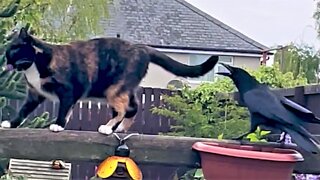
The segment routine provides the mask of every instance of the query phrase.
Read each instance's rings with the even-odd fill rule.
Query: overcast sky
[[[303,42],[314,46],[320,49],[320,41],[317,37],[315,26],[315,21],[312,17],[315,7],[315,0],[186,0],[190,3],[205,12],[253,39],[267,46],[272,46],[288,44],[290,42],[294,42],[299,43]]]

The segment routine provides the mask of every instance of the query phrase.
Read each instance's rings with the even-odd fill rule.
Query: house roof
[[[105,35],[115,37],[118,33],[124,39],[137,43],[141,43],[160,48],[162,47],[169,48],[196,50],[219,51],[250,53],[257,53],[261,54],[261,50],[268,48],[234,29],[200,10],[183,0],[119,0],[109,2],[109,19],[102,21],[105,25]]]

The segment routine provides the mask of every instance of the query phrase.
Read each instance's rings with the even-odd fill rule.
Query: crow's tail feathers
[[[285,127],[283,127],[283,130],[288,133],[297,145],[302,149],[303,149],[308,152],[315,154],[320,154],[320,145],[318,141],[313,137],[312,137],[310,133],[304,134],[302,134],[292,129]]]

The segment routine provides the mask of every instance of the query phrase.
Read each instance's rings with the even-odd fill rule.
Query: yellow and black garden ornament
[[[130,153],[130,148],[126,145],[125,140],[134,135],[140,135],[136,133],[130,134],[124,138],[123,139],[119,137],[115,132],[114,134],[117,138],[119,141],[119,145],[115,148],[115,152],[113,156],[111,156],[106,159],[98,166],[97,171],[97,176],[100,178],[118,177],[119,178],[129,178],[135,180],[142,180],[142,173],[140,169],[134,161],[129,157]]]

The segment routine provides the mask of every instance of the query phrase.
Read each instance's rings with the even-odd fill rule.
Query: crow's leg
[[[287,134],[288,133],[284,132],[280,135],[280,139],[275,142],[283,144],[285,143],[285,137]]]

